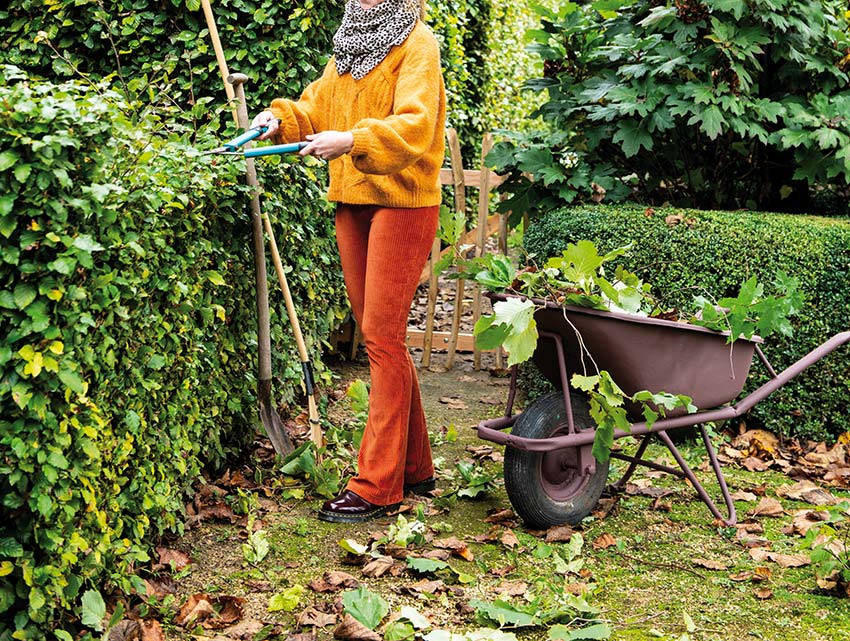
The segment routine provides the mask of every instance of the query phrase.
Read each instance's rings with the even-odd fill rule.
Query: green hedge
[[[0,83],[0,327],[0,578],[0,640],[57,638],[68,641],[77,634],[83,601],[98,604],[100,588],[130,590],[133,586],[133,564],[146,558],[146,546],[164,531],[180,532],[185,494],[204,468],[219,464],[256,434],[256,332],[251,234],[242,162],[197,156],[196,149],[214,145],[214,138],[179,129],[174,112],[133,121],[126,116],[133,112],[105,87],[36,83],[7,67]],[[276,175],[264,206],[279,222],[279,237],[286,263],[291,266],[290,283],[314,357],[346,307],[332,236],[332,221],[322,197],[324,178],[309,162],[288,164],[270,162],[261,168]],[[301,370],[286,319],[273,312],[275,390],[280,401],[296,397]],[[283,309],[276,285],[271,284],[273,310]]]
[[[837,332],[850,330],[850,220],[758,213],[702,211],[637,207],[587,206],[555,211],[532,222],[524,237],[525,248],[540,262],[549,256],[559,255],[568,243],[587,238],[597,244],[602,252],[632,243],[624,263],[653,285],[653,293],[675,307],[686,308],[695,294],[707,292],[718,298],[737,294],[737,287],[753,274],[768,286],[778,269],[798,278],[806,298],[805,310],[795,319],[793,338],[770,337],[764,351],[777,369],[783,369]],[[850,403],[850,356],[845,348],[820,361],[753,409],[747,419],[749,425],[758,425],[777,432],[815,439],[833,438],[850,429],[847,407]],[[745,391],[751,390],[768,379],[759,363],[755,363]],[[672,226],[664,222],[668,215],[682,215],[687,221]]]
[[[118,0],[105,4],[91,1],[65,0],[47,3],[42,0],[10,0],[0,11],[0,42],[6,61],[44,78],[74,80],[84,74],[96,81],[114,74],[134,93],[145,92],[151,86],[156,93],[167,85],[167,100],[187,108],[205,98],[224,99],[222,82],[199,0]],[[481,134],[494,127],[514,126],[531,107],[520,95],[520,84],[530,72],[531,62],[521,40],[526,27],[536,20],[527,0],[502,6],[489,0],[430,0],[426,15],[440,42],[447,90],[449,124],[458,130],[466,162],[479,162]],[[250,112],[280,96],[297,96],[307,83],[318,76],[332,48],[331,39],[345,4],[337,0],[213,0],[212,6],[229,69],[247,74],[253,81],[247,88]]]

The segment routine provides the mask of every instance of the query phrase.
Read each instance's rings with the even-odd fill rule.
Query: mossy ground
[[[193,562],[179,579],[175,605],[196,592],[244,597],[244,620],[266,625],[259,633],[235,637],[227,630],[188,630],[166,623],[167,638],[287,638],[299,632],[316,635],[303,638],[331,639],[333,628],[298,628],[296,615],[310,605],[329,607],[339,594],[305,591],[293,612],[268,612],[269,598],[288,587],[305,585],[331,571],[346,571],[389,602],[392,613],[409,604],[430,618],[434,628],[459,632],[480,627],[468,605],[472,599],[523,602],[527,596],[589,589],[586,602],[599,609],[597,619],[610,623],[611,639],[632,641],[658,639],[701,641],[789,640],[850,641],[850,599],[818,589],[812,565],[788,569],[768,561],[755,562],[732,528],[721,528],[687,484],[671,476],[638,471],[637,479],[674,491],[656,504],[652,497],[623,494],[606,516],[589,518],[577,530],[584,538],[579,574],[565,575],[554,572],[553,553],[566,557],[566,542],[546,543],[541,532],[529,532],[520,521],[487,522],[488,515],[511,507],[502,485],[482,499],[407,499],[410,520],[418,503],[426,507],[428,526],[440,531],[435,538],[451,536],[467,543],[474,559],[450,558],[451,567],[475,580],[466,584],[441,575],[448,589],[416,593],[409,586],[423,577],[406,570],[397,576],[365,577],[338,543],[345,538],[365,544],[396,520],[396,515],[362,525],[333,525],[316,520],[315,511],[322,500],[280,500],[273,491],[247,507],[258,516],[271,544],[267,558],[251,567],[241,550],[247,534],[245,524],[203,522],[170,546],[188,552]],[[497,415],[507,394],[507,380],[473,369],[464,361],[450,372],[419,371],[423,398],[435,440],[434,455],[439,462],[439,487],[445,495],[461,484],[454,465],[473,456],[468,448],[484,445],[473,428],[481,418]],[[812,506],[781,498],[786,513],[777,518],[758,517],[773,552],[808,553],[800,537],[782,534],[793,510]],[[732,491],[763,488],[767,496],[775,496],[775,487],[794,482],[776,471],[754,473],[728,465],[723,469]],[[354,378],[368,378],[368,367],[359,361],[334,365],[341,387]],[[549,639],[549,626],[512,630],[523,640]],[[702,449],[687,443],[681,447],[695,468],[703,459]],[[740,521],[757,503],[737,501]],[[673,460],[663,447],[653,446],[651,458]],[[720,562],[722,570],[707,569],[694,559]],[[526,592],[506,597],[505,589],[525,584]],[[484,467],[498,473],[501,463],[486,460]],[[499,538],[508,529],[516,535],[516,543]],[[736,580],[749,571],[764,580]],[[451,426],[458,434],[456,441],[444,438]],[[706,482],[710,494],[717,496],[716,483]]]

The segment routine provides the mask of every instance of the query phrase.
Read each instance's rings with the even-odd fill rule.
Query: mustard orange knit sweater
[[[280,143],[304,140],[306,135],[327,130],[350,131],[353,135],[353,146],[350,153],[330,162],[328,200],[335,202],[405,208],[433,206],[441,203],[439,172],[444,157],[445,91],[441,70],[438,44],[432,32],[420,21],[404,42],[393,48],[381,63],[360,80],[354,79],[349,72],[339,76],[332,57],[322,76],[306,88],[299,100],[274,99],[269,110],[281,121],[277,137]]]

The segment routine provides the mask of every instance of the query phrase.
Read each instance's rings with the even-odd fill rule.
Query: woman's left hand
[[[353,136],[351,132],[331,131],[322,132],[317,134],[307,135],[306,139],[310,143],[299,152],[302,156],[311,155],[327,160],[333,160],[351,151],[353,144]]]

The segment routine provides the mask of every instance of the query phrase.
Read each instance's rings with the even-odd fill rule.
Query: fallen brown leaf
[[[153,598],[159,601],[169,595],[177,594],[178,584],[171,576],[161,576],[143,580],[146,590],[143,596],[146,599]]]
[[[834,505],[838,500],[830,493],[808,480],[802,480],[793,485],[782,485],[777,490],[777,494],[782,497],[805,502],[814,505],[821,506]]]
[[[493,513],[488,516],[484,519],[484,522],[491,523],[501,523],[505,521],[511,521],[515,520],[516,516],[511,509],[504,509]]]
[[[372,578],[376,578],[382,576],[391,570],[395,562],[391,557],[382,555],[370,561],[363,567],[362,571],[365,576]]]
[[[767,546],[770,543],[768,539],[762,537],[752,536],[751,533],[743,529],[739,529],[736,533],[735,539],[743,546],[749,548],[758,548]]]
[[[176,625],[185,626],[190,623],[201,623],[207,619],[215,615],[215,611],[209,599],[209,596],[205,594],[196,594],[189,597],[180,609],[175,621]]]
[[[448,561],[451,556],[451,552],[447,549],[433,549],[425,551],[421,555],[422,557],[434,560]]]
[[[607,533],[603,533],[593,541],[592,545],[594,549],[605,549],[612,546],[616,545],[617,541],[611,534]]]
[[[449,409],[464,410],[469,409],[466,403],[458,397],[442,396],[444,397],[439,397],[439,402],[447,405]]]
[[[771,561],[784,568],[805,566],[811,563],[809,556],[801,553],[795,554],[786,554],[774,552],[764,548],[752,548],[749,552],[750,557],[757,562]]]
[[[753,573],[749,571],[743,571],[735,574],[729,575],[729,579],[736,582],[740,582],[747,581],[751,579],[753,575]]]
[[[754,509],[748,513],[752,516],[777,517],[784,515],[784,509],[778,500],[770,497],[764,497]]]
[[[448,589],[442,580],[430,580],[424,579],[415,583],[406,585],[404,589],[410,592],[429,594],[436,594],[439,592],[444,592]]]
[[[757,500],[757,496],[754,493],[740,490],[732,494],[731,497],[734,501],[752,502]]]
[[[814,451],[810,452],[804,456],[804,461],[809,464],[821,467],[829,467],[833,465],[842,465],[848,463],[847,446],[841,442],[837,442],[831,448],[827,448],[826,443],[820,443]]]
[[[528,584],[521,581],[504,581],[494,588],[494,591],[501,595],[510,596],[522,596],[528,591]]]
[[[735,526],[739,532],[742,531],[748,533],[764,533],[764,527],[761,523],[757,521],[748,520],[737,523]]]
[[[825,521],[830,517],[826,511],[810,510],[799,510],[792,513],[792,522],[781,531],[788,536],[798,535],[805,536],[811,528],[816,526]]]
[[[490,568],[489,573],[495,576],[503,577],[512,572],[516,569],[514,565],[504,565],[497,568]]]
[[[503,454],[492,446],[484,444],[486,445],[468,445],[465,449],[465,451],[470,453],[474,459],[481,461],[488,460],[495,462],[502,462],[504,458]]]
[[[660,498],[656,498],[651,505],[651,509],[657,511],[670,512],[672,509],[672,501],[664,500]]]
[[[627,483],[626,488],[626,495],[643,496],[651,498],[661,498],[675,493],[673,489],[652,486],[652,485],[641,486],[633,483]]]
[[[297,626],[309,626],[322,628],[336,623],[337,619],[336,614],[322,612],[313,607],[308,607],[298,615]]]
[[[159,621],[155,620],[145,620],[141,622],[141,641],[167,641],[162,631]]]
[[[556,542],[569,542],[574,534],[574,531],[572,527],[568,525],[558,525],[550,528],[546,531],[545,540],[547,543]]]
[[[770,580],[772,576],[772,572],[769,568],[765,567],[757,567],[753,573],[751,580],[757,582]]]
[[[359,582],[353,575],[340,571],[326,571],[321,579],[314,579],[309,582],[307,587],[316,592],[337,592],[346,589],[355,589],[359,586]]]
[[[725,562],[711,560],[707,559],[695,558],[692,561],[694,565],[708,569],[713,570],[727,570],[729,567],[729,563]]]
[[[335,638],[344,639],[352,641],[382,641],[382,637],[376,632],[369,629],[350,615],[345,613],[343,620],[333,629],[333,635]]]
[[[109,631],[108,641],[139,641],[141,634],[141,627],[138,621],[123,619]]]
[[[619,500],[618,495],[613,497],[600,499],[593,510],[592,515],[598,519],[603,519],[610,515],[615,508]]]
[[[775,554],[770,558],[782,568],[801,567],[806,566],[811,564],[811,559],[807,554],[801,553],[794,554]]]
[[[454,554],[468,561],[474,561],[474,553],[468,548],[468,544],[454,537],[451,537],[443,539],[436,540],[432,543],[436,548],[447,549],[449,550]]]
[[[226,636],[230,639],[235,639],[241,641],[252,641],[265,626],[265,624],[259,621],[253,620],[241,622],[231,627],[226,630]]]
[[[156,572],[164,570],[168,570],[174,572],[178,572],[186,568],[191,562],[189,555],[181,551],[163,547],[157,547],[156,551],[158,555],[158,562],[152,566],[152,571]]]
[[[519,540],[511,529],[505,528],[500,538],[500,542],[504,545],[510,548],[514,548],[519,546]]]
[[[219,502],[212,505],[205,505],[198,510],[196,520],[200,521],[209,520],[216,520],[233,522],[239,520],[230,506],[223,502]]]
[[[758,472],[768,470],[771,464],[756,457],[746,457],[740,461],[741,466],[750,471]]]

